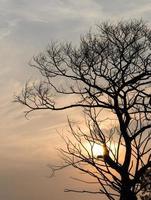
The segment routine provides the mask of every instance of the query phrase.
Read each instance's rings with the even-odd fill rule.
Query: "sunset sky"
[[[25,108],[20,105],[13,103],[13,98],[23,86],[27,80],[31,80],[37,77],[37,72],[27,65],[33,56],[44,50],[51,41],[71,41],[77,45],[81,35],[85,33],[91,28],[105,20],[114,21],[135,18],[139,19],[141,18],[151,24],[151,1],[149,0],[72,0],[0,0],[0,92],[0,158],[1,162],[0,167],[0,200],[72,200],[87,200],[92,199],[98,200],[100,197],[77,194],[67,194],[63,192],[64,188],[77,187],[75,182],[68,178],[74,174],[73,170],[69,169],[58,173],[56,178],[49,179],[50,171],[47,164],[58,163],[59,159],[55,148],[62,146],[62,142],[56,130],[63,132],[67,129],[67,115],[79,121],[81,116],[78,110],[73,109],[69,111],[55,112],[37,112],[30,115],[28,121],[24,115]]]

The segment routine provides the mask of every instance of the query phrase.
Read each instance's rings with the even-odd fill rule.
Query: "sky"
[[[69,41],[78,44],[80,36],[89,31],[90,28],[94,28],[96,24],[109,20],[114,22],[121,20],[136,18],[138,19],[142,18],[150,24],[151,22],[151,0],[74,0],[0,0],[0,93],[0,158],[1,162],[0,167],[0,199],[7,200],[70,200],[68,199],[76,200],[80,199],[85,200],[101,199],[99,196],[86,195],[67,193],[62,192],[69,186],[78,184],[68,178],[76,173],[71,169],[66,170],[58,173],[56,177],[49,179],[50,171],[48,164],[60,162],[55,148],[62,146],[62,142],[56,131],[64,132],[67,128],[67,114],[76,120],[82,117],[79,111],[74,109],[69,111],[55,112],[38,112],[31,114],[28,121],[24,115],[25,108],[13,102],[13,98],[23,86],[27,80],[31,80],[37,76],[37,72],[28,65],[33,56],[44,50],[51,41]]]

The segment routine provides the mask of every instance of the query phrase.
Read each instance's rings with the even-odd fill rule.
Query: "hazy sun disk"
[[[88,152],[95,157],[97,157],[99,155],[103,156],[104,154],[104,149],[103,145],[101,145],[94,143],[87,143],[85,146]]]
[[[97,157],[99,155],[103,156],[104,154],[104,147],[102,145],[94,144],[92,150],[95,157]]]
[[[100,156],[104,156],[104,155],[106,151],[104,146],[102,145],[104,144],[91,143],[87,143],[86,146],[87,151],[93,156],[95,157]],[[109,151],[109,155],[110,153],[112,158],[112,153],[115,154],[116,154],[117,148],[117,144],[107,143],[106,145]]]

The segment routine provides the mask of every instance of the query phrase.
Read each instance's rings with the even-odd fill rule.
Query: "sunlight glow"
[[[104,156],[107,152],[108,149],[109,153],[109,154],[113,159],[116,154],[117,150],[117,144],[115,143],[109,143],[109,142],[106,144],[107,148],[107,149],[105,148],[103,144],[91,143],[86,143],[86,145],[85,146],[90,155],[96,158],[99,156]]]
[[[93,154],[95,157],[99,156],[103,156],[104,154],[104,147],[102,145],[94,144],[92,150]]]
[[[86,149],[89,153],[90,155],[96,158],[98,157],[96,156],[103,156],[104,154],[104,149],[103,145],[100,145],[96,143],[87,143],[84,145]]]

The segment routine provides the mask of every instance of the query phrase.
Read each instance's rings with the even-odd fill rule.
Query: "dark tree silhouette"
[[[151,168],[148,168],[144,174],[141,179],[142,188],[143,188],[142,192],[140,196],[142,200],[150,200],[151,198]]]
[[[123,200],[136,200],[139,192],[143,191],[142,177],[146,171],[151,165],[150,155],[151,149],[151,136],[150,132],[151,124],[151,47],[151,31],[144,21],[132,20],[130,22],[122,21],[116,24],[108,23],[103,23],[97,26],[97,31],[94,33],[90,32],[80,39],[79,47],[73,47],[72,43],[61,44],[53,43],[48,47],[46,51],[33,58],[32,66],[39,70],[43,78],[42,82],[31,84],[26,84],[21,95],[16,97],[16,101],[28,107],[27,115],[31,111],[48,109],[49,110],[62,110],[77,107],[83,108],[86,115],[87,130],[82,130],[79,128],[75,128],[69,119],[69,124],[72,137],[65,139],[67,149],[61,149],[65,165],[53,167],[54,171],[58,170],[70,165],[89,175],[96,180],[91,182],[99,186],[98,191],[87,191],[83,190],[79,191],[69,189],[65,191],[97,193],[106,195],[109,200],[118,199]],[[77,101],[73,103],[73,101],[62,106],[57,103],[60,96],[65,98],[72,96],[77,97]],[[93,147],[97,144],[104,149],[103,155],[94,155]],[[104,121],[112,126],[110,130],[102,128]],[[89,151],[85,144],[89,145],[90,149]],[[111,116],[105,118],[106,113]]]

